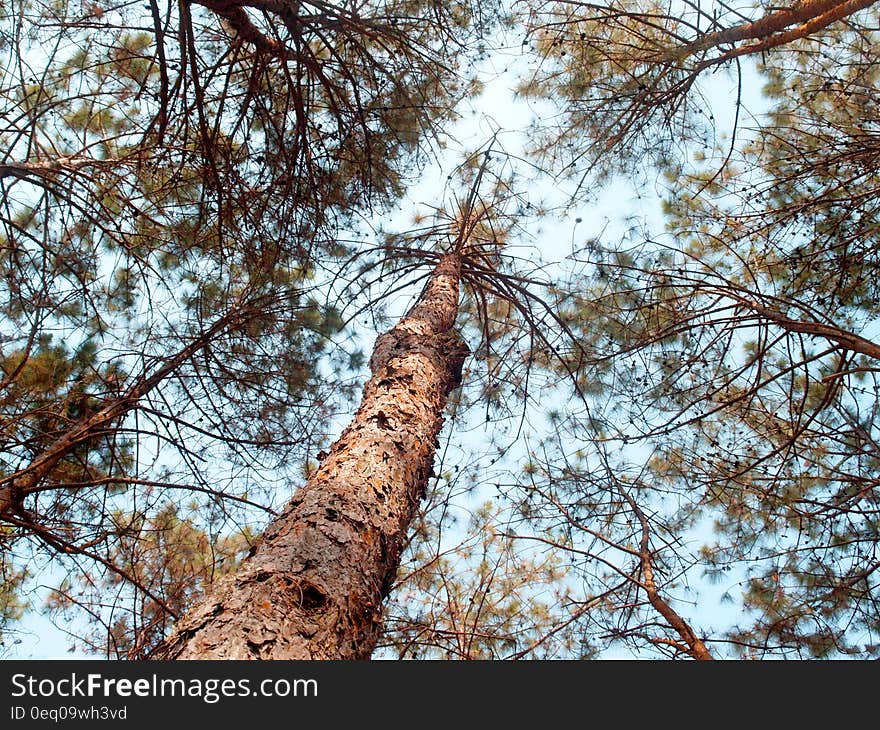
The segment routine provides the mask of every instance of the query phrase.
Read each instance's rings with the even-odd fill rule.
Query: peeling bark
[[[382,602],[394,579],[407,532],[429,480],[448,394],[460,384],[462,365],[469,349],[452,329],[457,314],[461,260],[459,254],[448,254],[441,259],[419,300],[392,330],[378,337],[370,363],[372,374],[364,389],[362,403],[353,420],[304,487],[298,490],[283,512],[271,524],[256,548],[234,573],[219,580],[210,594],[177,623],[174,632],[153,656],[162,659],[368,659],[381,631]]]
[[[754,21],[748,21],[727,29],[706,34],[700,42],[707,47],[749,40],[764,40],[769,36],[794,26],[803,26],[821,19],[827,24],[873,4],[874,0],[801,0],[788,7],[778,7]]]

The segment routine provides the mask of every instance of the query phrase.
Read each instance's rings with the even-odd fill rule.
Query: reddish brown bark
[[[235,573],[218,581],[212,593],[176,625],[174,633],[154,655],[160,659],[368,659],[381,629],[382,602],[396,573],[408,528],[428,484],[448,393],[459,384],[467,348],[452,329],[457,312],[461,261],[458,254],[447,254],[440,261],[419,301],[393,329],[378,338],[370,364],[373,375],[365,386],[362,403],[353,420],[316,471],[267,530],[257,548]]]
[[[835,22],[873,5],[876,0],[801,0],[786,8],[778,8],[754,21],[748,22],[720,31],[708,33],[687,47],[688,55],[710,48],[747,41],[755,41],[734,48],[705,63],[711,66],[740,56],[761,52],[808,36]]]
[[[254,3],[236,2],[232,0],[193,0],[198,4],[212,11],[224,19],[243,41],[251,43],[259,50],[276,56],[285,57],[289,55],[288,49],[281,43],[265,35],[251,20],[244,8],[248,6],[254,7]]]
[[[832,17],[836,20],[872,4],[874,0],[802,0],[787,7],[778,7],[754,21],[746,22],[728,29],[708,34],[706,38],[714,46],[746,40],[759,40],[792,26],[811,22],[819,18]]]

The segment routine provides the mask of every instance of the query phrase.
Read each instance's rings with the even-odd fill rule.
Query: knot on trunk
[[[399,342],[398,334],[393,330],[378,336],[375,342],[372,354],[369,361],[369,367],[374,375],[387,364],[397,351]]]
[[[453,330],[436,336],[436,346],[438,350],[445,358],[451,376],[445,392],[447,395],[462,384],[462,370],[464,362],[470,353],[470,348],[458,332]]]

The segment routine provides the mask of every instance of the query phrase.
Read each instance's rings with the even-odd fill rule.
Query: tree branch
[[[75,423],[60,437],[27,466],[0,480],[0,516],[8,516],[10,512],[20,512],[23,499],[30,493],[39,490],[40,482],[46,479],[59,462],[80,444],[105,431],[114,422],[136,408],[139,400],[177,370],[180,366],[224,331],[240,327],[247,322],[250,316],[250,310],[241,308],[227,313],[180,351],[166,360],[164,364],[149,375],[144,374],[121,395],[93,414]]]
[[[653,558],[650,548],[650,530],[648,520],[643,512],[628,492],[618,483],[618,490],[635,514],[640,523],[642,532],[639,549],[642,578],[641,586],[645,589],[650,604],[667,622],[679,635],[687,645],[686,653],[696,660],[710,660],[714,659],[702,639],[697,636],[688,624],[671,606],[661,595],[657,587],[654,577]]]

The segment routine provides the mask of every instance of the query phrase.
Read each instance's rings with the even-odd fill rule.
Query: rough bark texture
[[[714,46],[746,40],[760,40],[793,26],[804,25],[821,18],[827,24],[873,4],[874,0],[802,0],[787,7],[778,7],[756,20],[743,23],[728,29],[707,34],[705,40]]]
[[[443,257],[418,302],[394,328],[378,338],[370,364],[373,375],[364,388],[363,401],[352,422],[313,475],[269,527],[252,555],[231,575],[218,582],[211,594],[177,623],[173,634],[156,653],[158,659],[369,659],[381,629],[382,602],[394,578],[407,531],[429,480],[448,393],[460,383],[461,369],[468,348],[452,330],[458,307],[460,259],[456,253]]]

